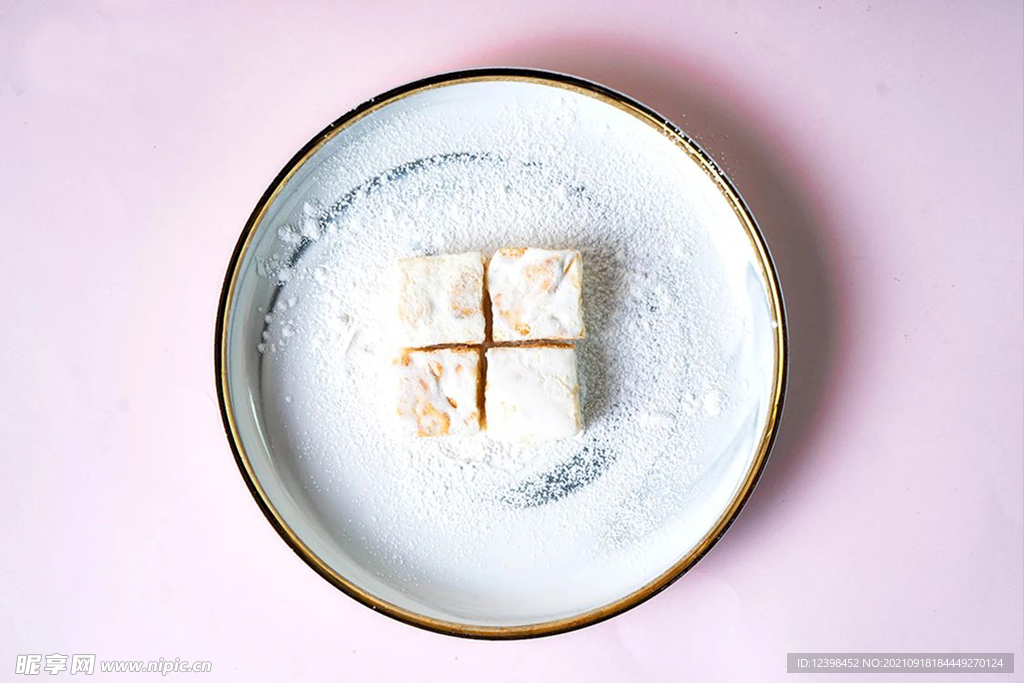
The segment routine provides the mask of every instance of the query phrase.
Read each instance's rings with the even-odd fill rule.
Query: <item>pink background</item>
[[[0,678],[13,677],[16,653],[95,653],[100,658],[212,660],[215,679],[445,681],[783,680],[787,651],[1015,651],[1024,670],[1022,262],[1024,206],[1022,142],[1022,11],[1020,2],[627,2],[529,0],[498,6],[474,0],[412,3],[197,3],[161,8],[134,2],[0,4],[0,270],[5,286],[0,383],[3,501],[0,508]],[[377,615],[335,591],[292,554],[258,512],[230,456],[216,404],[211,357],[215,307],[228,256],[252,206],[288,157],[329,121],[375,93],[434,72],[479,65],[533,65],[589,77],[633,95],[674,119],[725,164],[758,216],[780,267],[792,325],[793,370],[784,428],[762,483],[729,535],[690,574],[655,599],[605,624],[558,637],[514,643],[469,642],[424,632]]]

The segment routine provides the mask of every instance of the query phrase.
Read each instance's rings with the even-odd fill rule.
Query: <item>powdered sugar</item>
[[[737,405],[737,348],[752,315],[738,293],[741,277],[722,265],[716,227],[734,231],[712,185],[698,170],[654,165],[625,136],[585,122],[574,99],[560,98],[547,107],[508,105],[486,131],[431,120],[434,153],[374,171],[377,157],[394,158],[424,124],[415,114],[397,115],[358,138],[322,163],[310,182],[317,190],[274,228],[279,247],[260,261],[258,271],[276,285],[260,341],[264,430],[278,466],[297,475],[317,512],[353,560],[397,590],[415,595],[423,582],[486,592],[485,575],[584,566],[606,571],[655,575],[667,557],[685,552],[675,531],[705,484],[700,477],[720,464],[731,425],[746,420],[747,407]],[[387,335],[394,312],[388,302],[388,272],[398,258],[436,253],[491,252],[506,245],[577,249],[583,259],[583,305],[588,337],[577,344],[585,432],[572,440],[513,446],[484,438],[406,439],[394,427],[393,340]],[[447,604],[451,614],[473,615],[472,604]],[[346,185],[354,170],[365,169],[362,182]]]

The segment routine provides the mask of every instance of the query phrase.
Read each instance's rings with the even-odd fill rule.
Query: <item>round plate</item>
[[[764,239],[735,188],[709,156],[668,121],[624,95],[572,76],[518,69],[485,69],[436,76],[386,92],[336,120],[299,151],[271,184],[247,222],[230,262],[219,308],[215,350],[218,393],[225,427],[240,469],[260,508],[288,544],[317,572],[348,595],[401,621],[452,635],[498,639],[545,635],[585,626],[622,612],[660,591],[698,561],[732,523],[760,476],[778,427],[786,377],[787,344],[781,291]],[[498,444],[485,437],[410,439],[396,429],[389,373],[388,307],[381,304],[389,266],[406,255],[493,250],[506,245],[580,249],[584,266],[584,313],[589,336],[577,344],[585,429],[577,438],[533,446]]]

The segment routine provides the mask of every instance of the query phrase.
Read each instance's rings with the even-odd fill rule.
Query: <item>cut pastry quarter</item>
[[[534,441],[565,438],[576,434],[582,429],[575,350],[570,346],[524,346],[520,347],[495,347],[486,351],[487,375],[485,387],[485,409],[488,434],[491,438],[502,441]]]
[[[582,271],[580,254],[576,251],[529,248],[504,248],[495,253],[488,266],[487,283],[493,318],[493,339],[497,342],[540,340],[572,340],[582,338],[585,333],[581,307]]]
[[[481,344],[485,337],[485,323],[483,303],[484,260],[479,252],[461,254],[419,257],[399,261],[397,268],[397,329],[400,345],[406,347],[423,347],[444,344]]]
[[[480,430],[479,391],[480,350],[474,348],[450,348],[431,350],[409,350],[404,352],[396,364],[399,375],[399,391],[397,411],[404,433],[422,437],[451,435],[464,436],[475,434]]]

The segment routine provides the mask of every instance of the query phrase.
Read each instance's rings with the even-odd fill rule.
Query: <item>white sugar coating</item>
[[[482,254],[473,252],[465,254],[451,254],[403,259],[395,267],[396,313],[394,336],[402,347],[415,347],[453,343],[462,344],[484,342],[485,324],[483,297],[484,264]]]
[[[406,144],[419,122],[395,117],[365,145],[355,142],[319,169],[315,179],[320,196],[337,197],[333,204],[308,202],[276,230],[279,252],[259,265],[262,275],[280,284],[260,345],[265,432],[277,460],[300,476],[326,526],[369,573],[410,594],[425,582],[486,593],[485,570],[530,574],[540,565],[554,570],[580,566],[617,573],[685,551],[675,533],[694,497],[702,495],[701,475],[722,461],[733,436],[721,436],[723,420],[747,420],[729,407],[741,380],[735,373],[737,340],[750,333],[750,313],[737,295],[736,275],[724,268],[709,224],[736,230],[710,183],[704,195],[692,191],[700,170],[666,170],[645,162],[626,139],[609,134],[600,154],[593,154],[593,135],[574,125],[575,104],[565,99],[547,111],[511,108],[503,119],[508,130],[485,133],[499,141],[496,153],[478,154],[472,142],[476,133],[434,123],[429,135],[439,154],[378,177],[351,192],[334,178],[332,168],[372,169],[381,146]],[[576,344],[585,431],[573,439],[521,446],[484,438],[406,440],[387,428],[395,404],[388,377],[395,343],[386,334],[395,311],[388,304],[390,270],[398,259],[438,253],[484,252],[520,245],[579,250],[583,261],[583,305],[588,337]],[[471,615],[472,604],[450,606]]]
[[[395,364],[398,399],[396,412],[402,433],[419,436],[462,436],[476,434],[480,427],[479,394],[479,368],[480,352],[476,349],[436,349],[404,352]]]
[[[485,394],[488,437],[500,440],[517,442],[526,441],[541,441],[572,437],[580,431],[580,423],[577,370],[574,349],[570,347],[500,347],[487,350],[487,373]]]
[[[487,283],[493,314],[493,337],[495,341],[513,341],[554,339],[567,340],[581,338],[585,331],[581,306],[581,266],[578,252],[567,250],[550,250],[531,248],[501,249],[493,255],[488,266]]]

